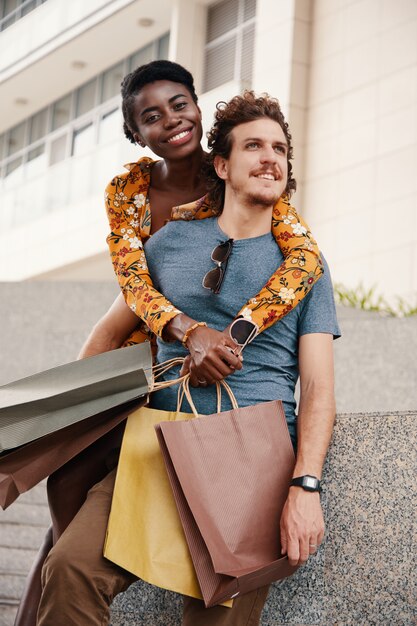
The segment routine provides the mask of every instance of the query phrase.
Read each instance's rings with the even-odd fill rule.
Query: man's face
[[[217,156],[215,162],[217,174],[226,182],[226,198],[235,197],[240,203],[270,207],[280,198],[286,188],[288,173],[288,163],[287,159],[288,147],[284,132],[278,123],[268,118],[260,118],[260,119],[239,125],[232,130],[232,147],[230,155],[227,160]]]

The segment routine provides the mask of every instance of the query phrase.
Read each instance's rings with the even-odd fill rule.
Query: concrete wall
[[[407,626],[415,621],[415,586],[412,570],[414,563],[412,505],[415,488],[415,438],[412,434],[417,414],[417,386],[414,358],[417,348],[417,319],[388,319],[347,309],[338,309],[340,323],[344,337],[335,343],[336,363],[336,393],[339,413],[333,440],[326,463],[323,499],[327,525],[327,540],[317,555],[289,581],[274,586],[264,612],[263,626],[305,625],[378,626]],[[109,305],[119,290],[115,283],[2,283],[0,287],[0,384],[74,359],[93,324]],[[43,488],[39,487],[27,494],[5,512],[0,512],[0,625],[11,626],[26,574],[49,521]],[[112,626],[148,625],[179,626],[180,598],[139,582],[113,604]]]
[[[59,283],[47,282],[0,283],[0,353],[2,357],[0,364],[0,384],[75,359],[92,326],[106,310],[118,293],[116,282],[90,283],[63,282]],[[415,366],[415,355],[417,351],[417,317],[402,319],[387,318],[339,306],[338,315],[343,337],[335,342],[336,401],[339,412],[368,412],[394,410],[412,410],[417,408],[417,378]]]
[[[307,96],[306,157],[304,177],[302,210],[331,265],[336,280],[354,288],[362,280],[368,287],[377,284],[382,295],[412,295],[417,287],[416,207],[417,191],[415,172],[417,160],[417,118],[415,114],[417,98],[417,3],[413,0],[317,0],[312,4],[309,85]],[[398,272],[393,258],[401,259],[402,271]]]

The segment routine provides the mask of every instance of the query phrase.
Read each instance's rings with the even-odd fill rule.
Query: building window
[[[159,39],[158,46],[158,58],[161,59],[168,59],[169,53],[169,43],[170,39],[169,37],[169,33],[167,33],[167,34]]]
[[[140,65],[158,58],[166,58],[169,45],[169,32],[162,37],[141,49],[124,60],[95,77],[77,89],[61,98],[11,129],[0,135],[0,178],[6,178],[24,166],[27,175],[44,170],[72,155],[77,156],[83,154],[96,146],[123,136],[120,94],[120,84],[125,75]]]
[[[18,152],[23,148],[25,144],[26,126],[26,122],[23,122],[11,129],[8,134],[7,149],[7,156],[10,156]]]
[[[47,0],[0,0],[0,31],[4,30],[45,2]]]
[[[56,130],[69,122],[71,118],[71,114],[72,94],[68,94],[68,95],[55,102],[52,106],[52,130]]]
[[[53,165],[63,160],[67,157],[67,133],[51,141],[50,150],[49,165]]]
[[[44,109],[30,118],[30,124],[29,143],[31,144],[42,138],[46,135],[47,129],[47,118],[48,110]]]
[[[204,91],[209,91],[229,81],[234,80],[242,83],[245,88],[250,88],[252,80],[255,20],[256,14],[256,0],[223,0],[209,7],[208,12],[205,57]]]
[[[120,130],[122,126],[123,121],[120,109],[116,108],[112,110],[103,114],[100,120],[99,129],[99,142],[100,144],[108,142],[116,138],[120,134]]]
[[[80,117],[95,107],[97,102],[97,77],[96,79],[91,80],[82,86],[77,90],[76,97],[76,117]]]
[[[45,143],[43,143],[29,151],[26,164],[26,177],[29,178],[36,176],[44,171],[47,164],[47,159],[45,149]]]
[[[94,126],[92,122],[74,131],[73,138],[72,155],[76,156],[84,154],[90,150],[95,144],[94,137]]]
[[[22,166],[22,156],[18,158],[13,160],[8,163],[6,167],[6,177],[10,176],[11,174],[17,170]]]
[[[120,93],[120,86],[124,76],[124,63],[119,63],[103,73],[101,89],[101,93],[100,102],[102,103],[116,96]]]
[[[154,57],[153,43],[152,43],[133,54],[130,58],[130,66],[129,70],[132,71],[138,67],[142,65],[151,62]]]

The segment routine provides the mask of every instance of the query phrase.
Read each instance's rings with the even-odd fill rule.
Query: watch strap
[[[291,480],[290,486],[298,486],[302,488],[307,491],[314,492],[321,492],[321,488],[320,481],[317,477],[309,475],[305,475],[303,476],[296,477]]]

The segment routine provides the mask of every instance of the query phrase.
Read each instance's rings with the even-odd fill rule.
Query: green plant
[[[415,298],[415,303],[411,303],[404,298],[398,296],[394,298],[393,303],[389,303],[382,295],[376,293],[376,285],[367,288],[361,283],[355,288],[348,288],[337,282],[334,286],[335,299],[338,304],[355,308],[367,311],[373,311],[385,315],[396,317],[407,317],[417,315],[417,298]]]

